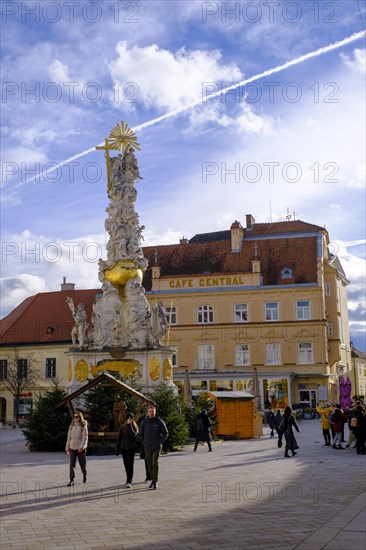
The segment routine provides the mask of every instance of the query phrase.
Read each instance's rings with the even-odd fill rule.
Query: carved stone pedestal
[[[177,392],[177,389],[172,380],[172,358],[173,350],[167,348],[163,348],[151,350],[133,350],[125,352],[123,349],[90,350],[86,351],[75,348],[70,348],[66,355],[68,358],[68,380],[67,391],[70,394],[82,387],[89,379],[94,377],[103,372],[117,371],[124,376],[128,376],[135,375],[142,388],[143,393],[151,392],[161,381],[169,385]]]

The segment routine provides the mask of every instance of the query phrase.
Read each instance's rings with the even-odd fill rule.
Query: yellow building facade
[[[300,222],[281,222],[277,224],[261,224],[256,237],[253,216],[247,216],[254,226],[243,229],[239,222],[234,222],[230,231],[196,236],[192,241],[182,240],[179,246],[189,255],[190,245],[199,243],[207,256],[217,253],[216,245],[222,249],[226,240],[226,255],[242,257],[242,270],[210,273],[206,271],[180,276],[175,273],[169,276],[166,258],[172,255],[171,247],[155,247],[155,264],[152,268],[151,290],[147,293],[150,300],[163,301],[171,326],[168,345],[176,349],[174,380],[179,387],[183,386],[184,371],[188,369],[193,390],[206,389],[210,391],[251,390],[255,367],[259,376],[261,405],[282,408],[288,404],[299,404],[303,407],[315,405],[317,401],[336,401],[339,394],[338,377],[351,362],[350,353],[346,289],[348,282],[337,258],[332,257],[328,251],[329,238],[325,229]],[[272,265],[277,271],[278,278],[268,285],[269,255],[263,253],[274,241],[281,244],[272,255]],[[296,278],[298,267],[288,250],[301,250],[296,262],[313,264],[313,276],[305,272]],[[179,250],[174,246],[174,252],[179,256]],[[249,253],[241,254],[246,247]],[[311,239],[315,246],[309,247]]]

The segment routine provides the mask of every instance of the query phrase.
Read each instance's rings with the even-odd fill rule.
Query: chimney
[[[241,251],[244,233],[244,230],[240,223],[236,220],[232,224],[230,228],[231,232],[231,251],[234,252],[239,252]]]
[[[63,284],[62,282],[60,291],[66,291],[75,290],[75,284],[71,283],[67,283],[66,281],[66,277],[63,277]]]
[[[247,214],[246,217],[246,228],[247,230],[251,230],[253,227],[255,223],[255,219],[254,218],[251,214]]]
[[[187,239],[183,236],[182,240],[181,238],[179,242],[182,245],[189,244],[189,240]]]
[[[261,271],[261,262],[258,256],[257,245],[258,244],[255,244],[254,255],[251,262],[252,266],[252,273],[260,273]]]

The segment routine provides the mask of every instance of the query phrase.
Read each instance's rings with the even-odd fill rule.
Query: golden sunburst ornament
[[[111,132],[108,141],[111,149],[118,149],[124,154],[130,147],[137,150],[140,150],[140,146],[138,142],[135,134],[128,125],[128,124],[122,121],[116,125]]]

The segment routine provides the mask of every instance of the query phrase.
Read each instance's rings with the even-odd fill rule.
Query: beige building
[[[365,398],[366,394],[366,354],[358,350],[351,345],[351,355],[352,357],[351,370],[348,374],[351,380],[353,390],[350,396],[356,395]]]
[[[349,337],[346,289],[348,282],[338,259],[328,252],[329,236],[324,228],[299,221],[257,224],[251,215],[247,215],[245,228],[237,221],[226,231],[197,235],[188,241],[184,239],[177,245],[146,248],[145,253],[152,266],[148,294],[151,300],[161,300],[164,304],[171,321],[169,344],[177,349],[174,382],[182,386],[184,371],[188,368],[194,389],[225,390],[251,389],[254,366],[259,374],[262,406],[282,407],[289,403],[314,406],[317,401],[336,400],[339,392],[338,377],[351,361]]]
[[[149,262],[143,283],[150,303],[162,302],[170,324],[170,329],[164,343],[175,350],[173,365],[173,378],[178,387],[183,387],[184,371],[188,369],[193,389],[207,389],[213,391],[251,390],[254,368],[259,372],[261,406],[283,407],[287,404],[315,405],[317,401],[335,401],[339,394],[338,378],[351,364],[346,289],[348,282],[340,263],[328,250],[329,236],[325,228],[299,221],[258,223],[248,214],[244,226],[236,220],[229,230],[196,235],[190,240],[182,239],[179,244],[143,248]],[[32,350],[37,356],[42,377],[38,387],[30,390],[26,406],[30,407],[35,394],[50,385],[53,375],[58,376],[66,386],[68,363],[65,353],[71,345],[72,316],[65,302],[66,296],[72,297],[75,303],[83,302],[90,318],[92,305],[98,290],[65,290],[61,284],[61,291],[41,294],[29,298],[2,321],[0,377],[5,375],[7,356],[16,347],[25,358]],[[5,392],[2,403],[2,418],[11,418],[13,413],[13,398]]]

